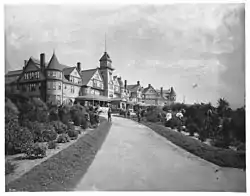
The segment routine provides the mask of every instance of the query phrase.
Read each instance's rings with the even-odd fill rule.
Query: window
[[[40,73],[38,71],[37,73],[37,77],[39,80],[40,76]]]
[[[71,93],[74,93],[74,86],[71,85]]]
[[[52,73],[55,78],[56,76],[56,72],[54,70]]]
[[[58,89],[61,90],[61,82],[59,82]]]
[[[61,96],[59,95],[56,96],[57,102],[59,105],[61,102]]]
[[[56,82],[52,82],[52,86],[54,87],[51,88],[56,89]]]
[[[65,83],[64,88],[67,89],[67,85]]]

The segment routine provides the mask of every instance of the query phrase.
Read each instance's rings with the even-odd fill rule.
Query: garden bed
[[[92,162],[97,152],[101,146],[105,139],[109,131],[111,125],[107,121],[102,118],[100,126],[93,130],[86,133],[84,137],[81,137],[75,142],[68,147],[44,161],[40,164],[35,166],[28,172],[23,175],[19,178],[12,181],[6,185],[6,191],[69,191],[73,189],[78,182],[83,176]]]
[[[75,140],[70,140],[69,142],[65,143],[57,143],[57,147],[54,149],[47,149],[46,152],[46,157],[38,159],[28,159],[26,155],[26,154],[23,153],[19,154],[6,156],[5,159],[6,161],[10,161],[11,163],[15,165],[15,171],[5,176],[5,183],[7,184],[13,181],[32,169],[35,166],[40,164],[49,158],[58,153],[64,149],[68,147],[74,143],[90,131],[94,130],[92,129],[87,128],[82,134],[79,134],[79,137]],[[76,129],[81,129],[80,127],[76,127]],[[47,143],[45,142],[44,142],[45,144]]]

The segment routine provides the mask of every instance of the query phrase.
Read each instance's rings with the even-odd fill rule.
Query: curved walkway
[[[123,118],[113,117],[113,122],[110,132],[92,164],[83,178],[76,187],[74,191],[86,191],[90,190],[109,191],[246,191],[246,173],[238,169],[226,168],[221,168],[211,163],[201,159],[176,146],[164,138],[160,136],[148,128],[133,121]]]

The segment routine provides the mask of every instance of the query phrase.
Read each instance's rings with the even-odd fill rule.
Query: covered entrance
[[[109,104],[111,100],[108,98],[104,96],[98,95],[85,95],[83,96],[78,96],[75,100],[78,104],[78,101],[81,105],[86,106],[95,106],[99,105],[101,107],[108,107],[108,103]]]

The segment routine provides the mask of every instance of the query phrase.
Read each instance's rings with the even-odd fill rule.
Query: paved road
[[[221,168],[203,160],[181,149],[157,134],[148,128],[130,120],[116,117],[113,117],[113,123],[109,134],[88,171],[76,187],[75,191],[86,191],[84,190],[101,191],[245,191],[246,177],[243,171],[237,169]]]

